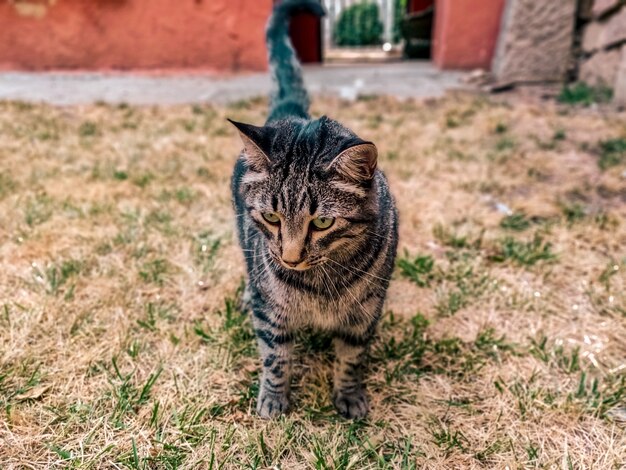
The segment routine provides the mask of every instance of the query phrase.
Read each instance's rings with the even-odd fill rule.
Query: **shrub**
[[[338,20],[335,31],[335,43],[339,46],[357,46],[376,45],[381,43],[383,29],[383,25],[379,18],[379,7],[375,4],[366,2],[353,5],[345,9],[341,14]]]

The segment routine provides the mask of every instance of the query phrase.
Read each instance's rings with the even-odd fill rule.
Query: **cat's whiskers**
[[[339,281],[344,289],[354,300],[361,308],[361,309],[368,317],[373,318],[373,316],[362,304],[344,283],[340,273],[334,268],[333,269],[332,265],[328,265],[328,267],[334,271],[337,275],[337,281]]]
[[[387,241],[389,237],[381,235],[377,233],[367,229],[365,229],[364,232],[371,236],[379,238],[380,240]]]
[[[343,268],[356,275],[361,277],[359,273],[364,274],[378,280],[381,280],[387,282],[391,279],[389,279],[383,278],[353,266],[351,267],[344,265],[332,259],[327,257],[327,260],[337,265],[342,268]],[[358,273],[352,270],[355,270],[359,272]],[[372,281],[372,284],[376,285],[378,284],[374,284]]]

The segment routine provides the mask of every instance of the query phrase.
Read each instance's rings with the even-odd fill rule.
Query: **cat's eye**
[[[279,217],[276,213],[272,212],[265,212],[267,213],[262,213],[263,218],[269,223],[275,225],[279,223],[280,222],[280,218]]]
[[[325,230],[331,227],[336,219],[329,217],[318,217],[314,219],[313,219],[312,223],[315,229],[320,230]]]

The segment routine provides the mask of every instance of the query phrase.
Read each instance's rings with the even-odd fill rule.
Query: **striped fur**
[[[376,151],[374,145],[361,139],[339,123],[326,117],[311,119],[308,114],[308,100],[287,36],[288,14],[303,7],[316,10],[320,5],[311,1],[286,0],[276,10],[268,25],[269,57],[279,87],[273,98],[268,121],[261,127],[233,122],[242,135],[245,147],[236,164],[232,180],[232,190],[239,240],[245,257],[248,276],[244,297],[257,335],[263,370],[257,408],[258,414],[266,419],[284,412],[289,408],[290,359],[294,336],[299,329],[312,328],[332,333],[336,357],[334,369],[333,400],[338,412],[351,419],[367,415],[368,405],[363,379],[367,348],[380,317],[396,254],[397,240],[397,214],[385,177],[376,167]],[[316,217],[334,218],[334,224],[326,230],[316,230],[311,221]],[[262,215],[267,212],[279,214],[279,223],[270,223]]]

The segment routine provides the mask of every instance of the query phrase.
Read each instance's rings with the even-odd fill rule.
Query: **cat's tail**
[[[284,0],[275,7],[273,13],[268,22],[266,33],[270,70],[274,84],[271,97],[268,121],[280,119],[291,116],[308,118],[309,98],[304,86],[301,67],[289,38],[289,25],[291,17],[295,13],[305,11],[310,12],[320,17],[326,13],[318,0]]]

